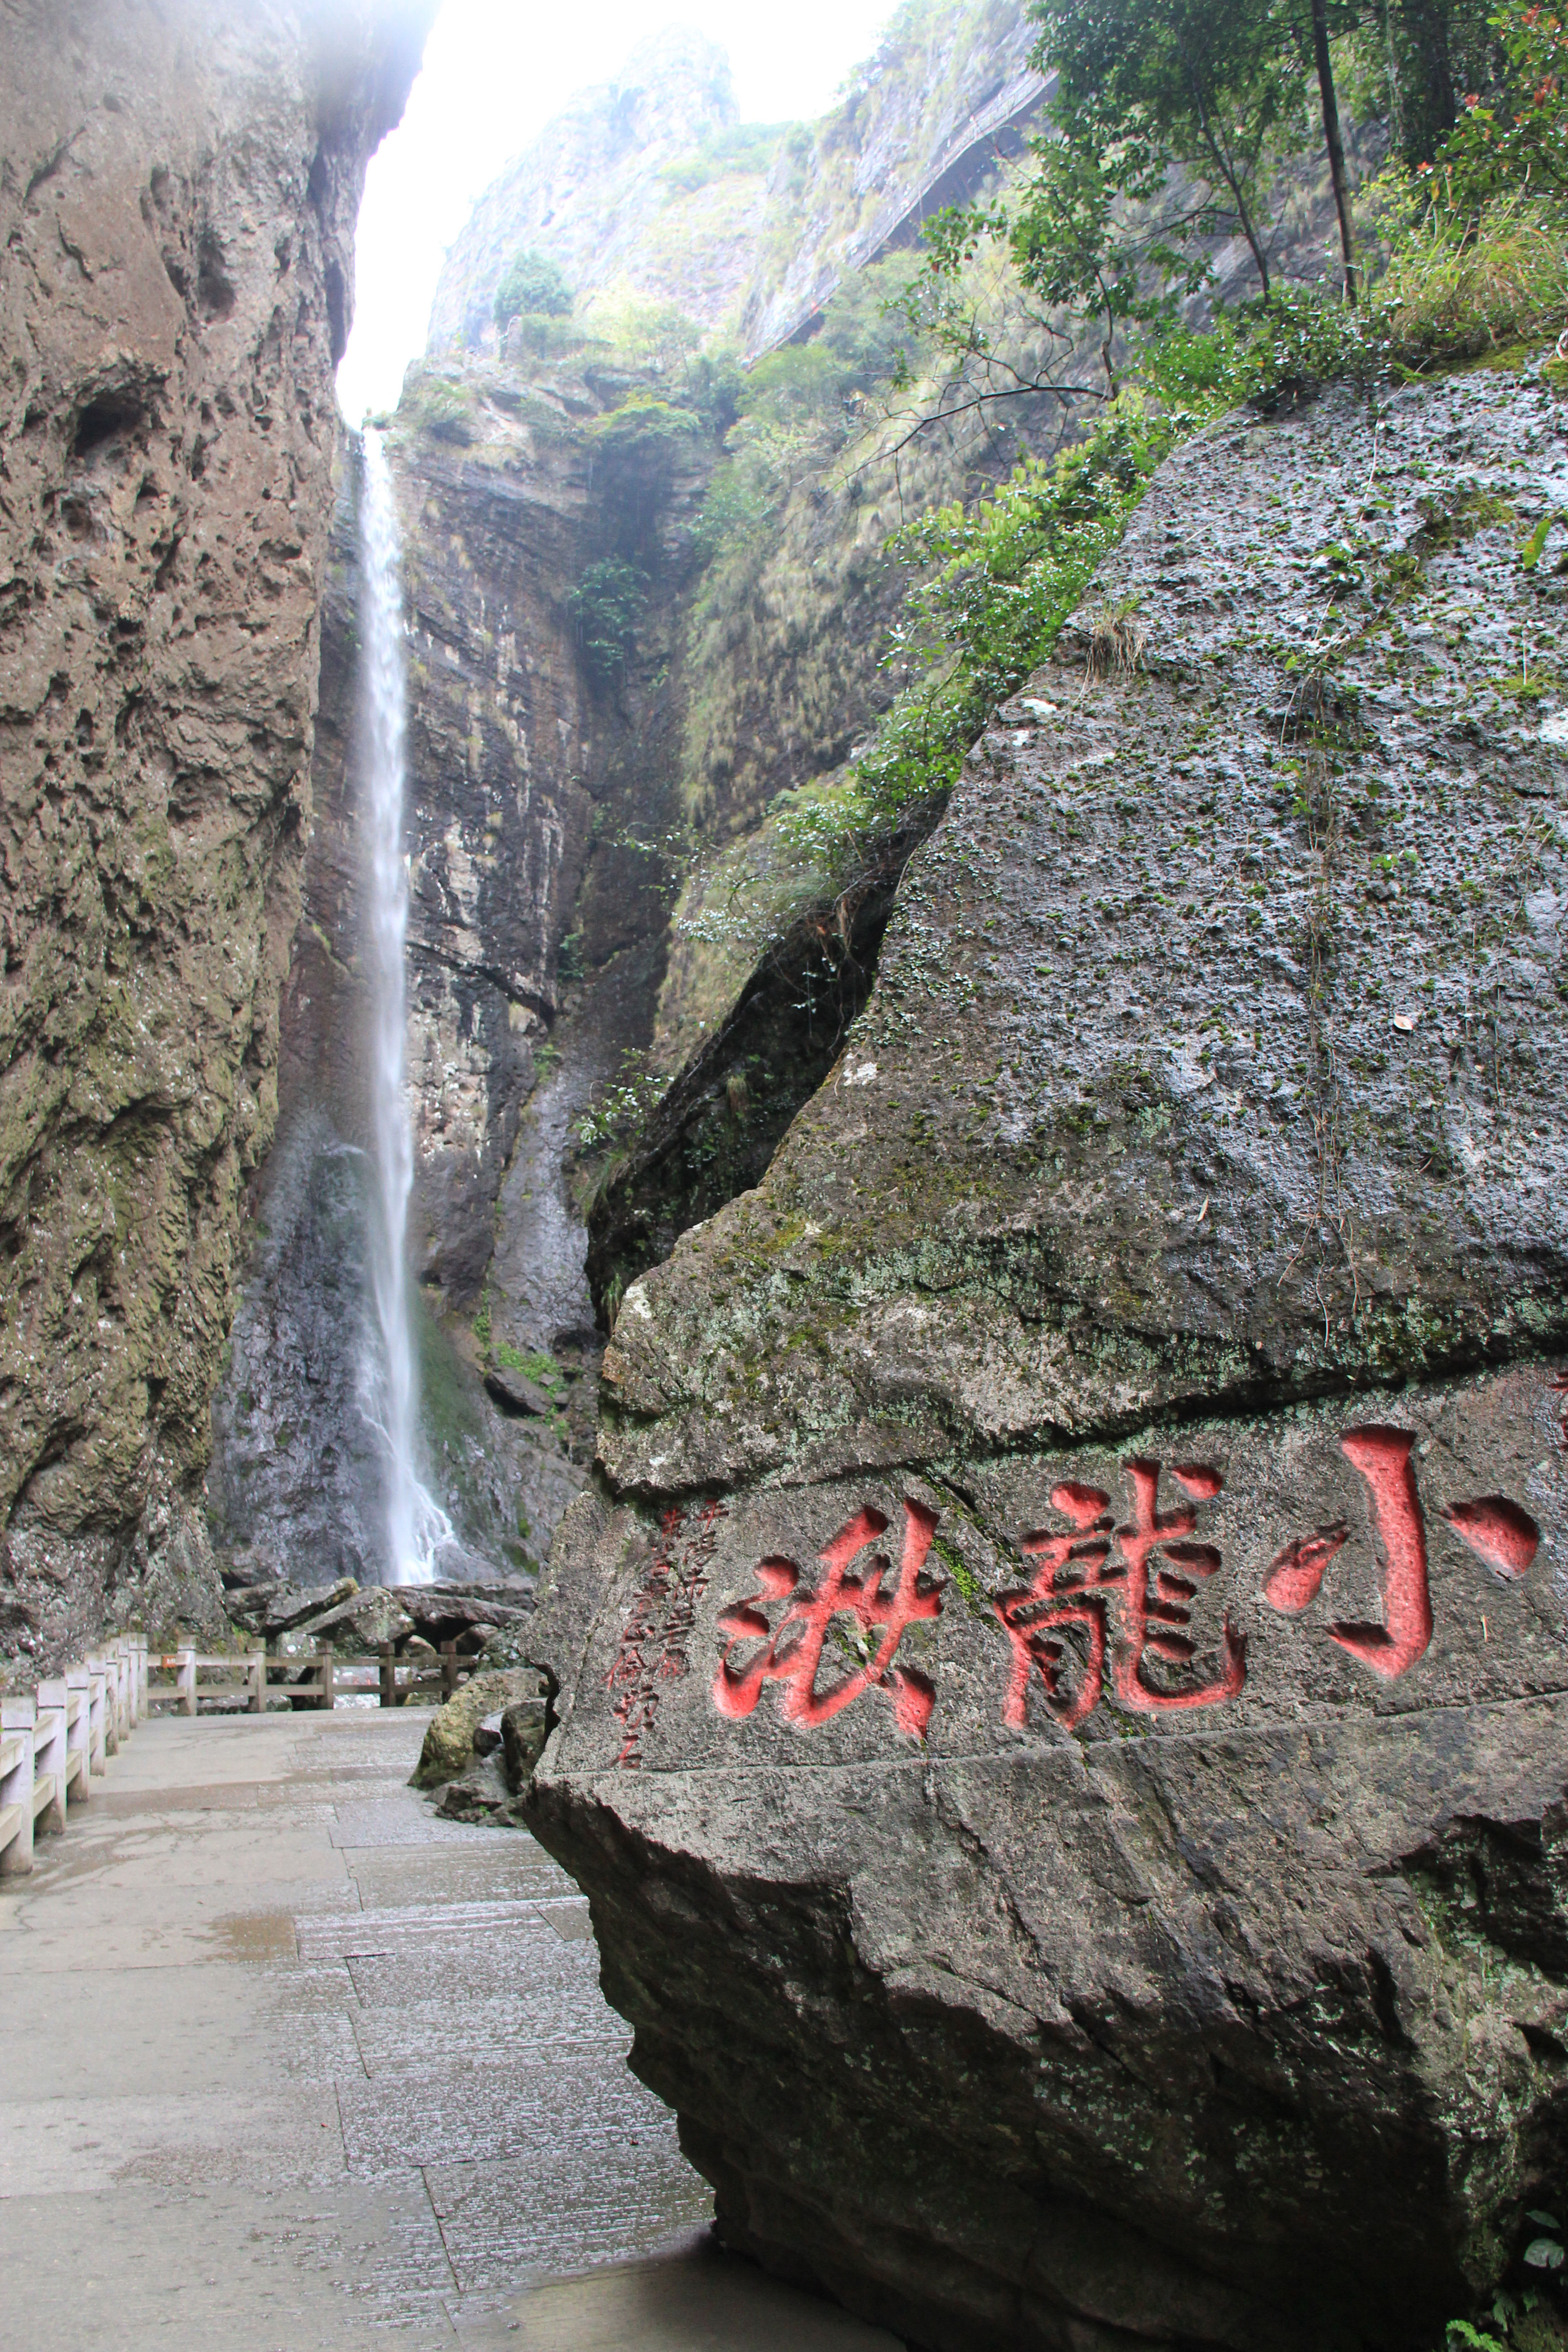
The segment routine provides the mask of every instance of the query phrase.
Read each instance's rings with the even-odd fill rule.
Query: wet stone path
[[[708,2191],[679,2154],[673,2118],[626,2068],[626,2030],[602,2000],[585,1902],[527,1834],[440,1822],[406,1783],[427,1717],[349,1709],[330,1716],[152,1721],[142,1725],[63,1838],[41,1842],[35,1874],[0,1892],[0,2332],[16,2344],[55,2340],[284,2352],[342,2347],[527,2347],[535,2352],[789,2347],[800,2352],[868,2352],[894,2342],[707,2249]]]

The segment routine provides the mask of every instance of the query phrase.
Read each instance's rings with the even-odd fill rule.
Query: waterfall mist
[[[450,1523],[417,1474],[418,1374],[406,1264],[407,1213],[413,1179],[413,1139],[405,1082],[406,1040],[405,958],[409,891],[405,831],[406,711],[400,540],[390,468],[379,435],[365,431],[360,508],[362,662],[366,793],[366,966],[372,992],[371,1076],[375,1195],[369,1238],[374,1324],[368,1334],[364,1367],[365,1412],[384,1440],[389,1580],[397,1583],[429,1582],[438,1546],[453,1538]]]

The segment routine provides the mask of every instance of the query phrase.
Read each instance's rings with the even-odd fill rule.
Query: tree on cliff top
[[[1201,194],[1179,224],[1184,232],[1209,234],[1232,225],[1251,248],[1265,300],[1270,289],[1268,242],[1259,205],[1272,143],[1300,109],[1304,89],[1302,60],[1284,8],[1267,0],[1039,0],[1032,12],[1042,30],[1034,62],[1058,75],[1051,117],[1064,144],[1113,192],[1146,201],[1151,187],[1174,167],[1191,176]],[[1047,239],[1060,229],[1053,205],[1039,222],[1037,246],[1022,215],[1014,247],[1024,274],[1049,264]]]
[[[518,316],[565,316],[572,310],[574,297],[558,265],[534,248],[522,248],[515,254],[500,281],[495,299],[494,313],[497,328],[502,331]]]

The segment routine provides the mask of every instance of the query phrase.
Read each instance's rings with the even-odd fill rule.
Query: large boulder
[[[474,1735],[488,1715],[500,1713],[518,1702],[539,1699],[542,1677],[529,1667],[477,1673],[437,1710],[426,1730],[410,1785],[427,1789],[455,1780],[468,1769],[475,1758]]]
[[[626,1293],[607,1356],[598,1479],[564,1521],[531,1640],[559,1687],[526,1818],[590,1894],[607,1994],[634,2025],[636,2069],[674,2108],[729,2241],[931,2347],[1413,2347],[1510,2274],[1559,2196],[1568,2142],[1568,1667],[1563,1638],[1568,1055],[1563,1034],[1563,584],[1521,568],[1515,547],[1544,504],[1568,505],[1562,406],[1544,381],[1490,373],[1211,432],[1171,461],[1052,661],[975,748],[942,825],[909,869],[868,1009],[766,1175]]]

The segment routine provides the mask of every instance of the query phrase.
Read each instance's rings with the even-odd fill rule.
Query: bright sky
[[[786,8],[763,7],[754,0],[595,0],[592,9],[541,0],[444,0],[401,126],[388,137],[370,165],[358,230],[356,323],[337,382],[343,413],[355,423],[368,411],[395,405],[405,365],[423,348],[430,302],[443,257],[478,195],[580,88],[611,79],[637,43],[674,21],[696,26],[728,48],[743,121],[810,120],[826,110],[851,68],[872,51],[895,0],[795,0]]]

